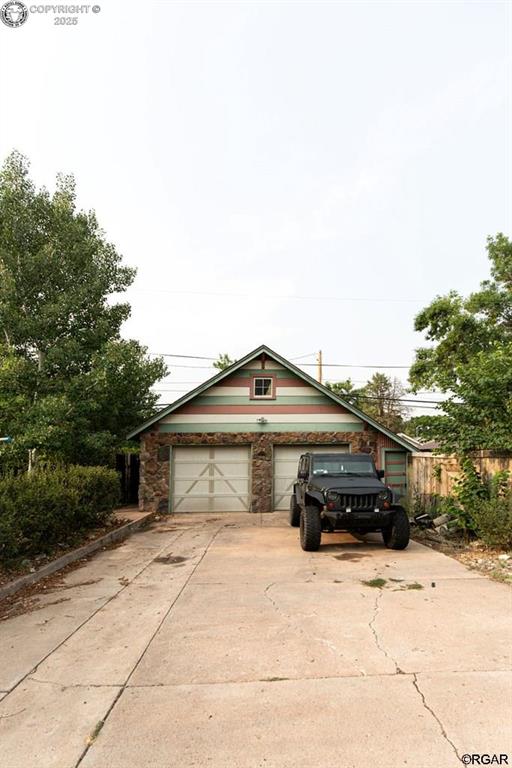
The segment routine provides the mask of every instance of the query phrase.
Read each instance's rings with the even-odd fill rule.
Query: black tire
[[[304,551],[318,551],[321,540],[321,519],[319,509],[315,506],[306,506],[300,515],[300,540],[301,546]]]
[[[295,494],[292,494],[290,498],[289,525],[293,527],[299,527],[300,523],[300,508],[297,504]]]
[[[391,549],[398,550],[403,550],[408,546],[410,538],[410,526],[408,516],[403,508],[397,508],[394,512],[391,525],[381,531],[386,546]]]

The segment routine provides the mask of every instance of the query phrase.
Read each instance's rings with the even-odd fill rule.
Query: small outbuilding
[[[128,435],[141,440],[139,501],[141,508],[167,513],[243,511],[252,512],[268,512],[287,509],[300,455],[305,451],[366,452],[373,455],[377,468],[384,469],[386,483],[399,493],[406,493],[408,457],[417,448],[406,439],[392,432],[337,395],[269,348],[263,345],[159,412]]]

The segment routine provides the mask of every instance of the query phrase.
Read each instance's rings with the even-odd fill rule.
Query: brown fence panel
[[[434,455],[430,453],[413,453],[410,468],[410,481],[409,485],[411,498],[418,497],[430,498],[434,496],[446,496],[452,493],[454,482],[460,472],[460,466],[457,457],[448,455]],[[498,455],[490,452],[482,451],[471,457],[477,469],[485,479],[499,471],[507,470],[512,473],[512,455]]]

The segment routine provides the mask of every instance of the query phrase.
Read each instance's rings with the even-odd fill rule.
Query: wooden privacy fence
[[[416,496],[431,497],[435,495],[446,496],[452,494],[453,484],[460,472],[460,466],[457,457],[446,455],[436,455],[421,452],[412,454],[409,479],[409,491],[412,499]],[[512,473],[512,454],[498,454],[488,451],[481,451],[471,457],[477,470],[485,478],[491,476],[498,471],[507,470]]]

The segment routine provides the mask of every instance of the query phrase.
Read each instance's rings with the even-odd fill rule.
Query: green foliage
[[[466,456],[460,463],[460,473],[453,484],[452,495],[440,499],[437,513],[448,515],[450,519],[448,526],[449,530],[462,532],[466,535],[475,533],[475,512],[488,492],[487,488],[471,460]]]
[[[395,432],[401,431],[405,419],[409,412],[409,408],[400,401],[406,393],[406,389],[397,378],[392,379],[385,374],[376,372],[362,390],[361,407],[364,412],[389,429]]]
[[[439,433],[439,420],[443,418],[439,416],[424,415],[419,416],[414,416],[404,421],[402,431],[411,437],[415,437],[425,441],[438,439],[436,438]]]
[[[453,291],[446,296],[437,298],[415,318],[415,329],[424,333],[431,346],[416,350],[416,359],[410,371],[410,379],[414,392],[422,387],[437,388],[449,395],[442,407],[442,411],[434,420],[419,426],[421,436],[439,440],[442,450],[462,454],[479,449],[512,450],[512,242],[502,234],[487,240],[487,250],[490,263],[491,279],[484,281],[478,291],[465,298]]]
[[[461,462],[461,472],[454,484],[453,495],[440,498],[436,508],[436,514],[447,514],[450,519],[447,527],[452,531],[461,532],[465,535],[477,535],[487,546],[512,547],[512,489],[510,485],[510,473],[506,471],[497,472],[487,480],[483,480],[470,459],[466,456]]]
[[[512,548],[512,491],[509,489],[502,493],[492,493],[489,499],[484,500],[474,512],[474,518],[477,532],[482,541],[489,546],[496,547],[502,547],[508,549]]]
[[[213,363],[213,367],[221,371],[222,371],[229,367],[237,361],[232,359],[231,359],[227,353],[220,353],[218,359]]]
[[[71,177],[60,176],[53,196],[45,189],[36,189],[28,174],[28,161],[16,151],[6,161],[0,174],[0,434],[14,437],[13,445],[0,447],[0,467],[26,467],[28,451],[34,449],[39,460],[85,463],[107,463],[122,445],[127,432],[153,414],[158,398],[151,390],[152,385],[166,374],[166,367],[161,359],[149,359],[146,349],[134,341],[120,339],[120,327],[130,314],[129,304],[113,301],[113,295],[123,292],[133,282],[135,271],[122,265],[121,257],[99,227],[95,214],[76,210],[75,182]]]
[[[374,588],[382,588],[384,587],[386,583],[386,579],[385,579],[379,577],[369,580],[362,580],[364,581],[360,582],[366,586]]]
[[[474,509],[487,495],[488,491],[480,475],[470,458],[466,457],[461,460],[460,465],[461,470],[453,485],[453,494],[461,506],[468,510],[469,515]]]
[[[358,396],[361,390],[354,387],[353,381],[349,378],[348,379],[336,382],[326,382],[325,386],[334,393],[356,405],[357,405]]]
[[[382,373],[375,373],[365,386],[359,388],[355,388],[350,378],[339,382],[326,382],[326,387],[389,429],[396,432],[401,430],[409,410],[401,401],[407,391],[398,379],[393,379]]]
[[[71,542],[80,532],[107,523],[120,496],[119,477],[115,471],[101,467],[70,466],[51,469],[39,469],[29,473],[5,476],[0,481],[0,562],[8,563],[20,557],[49,552],[58,544]]]
[[[495,473],[485,485],[485,490],[478,504],[475,504],[473,511],[473,518],[477,534],[488,546],[508,548],[512,547],[512,489],[510,485],[510,473],[506,470]]]
[[[510,488],[511,473],[507,470],[502,470],[495,473],[490,479],[488,485],[490,498],[502,497],[507,493]]]
[[[408,502],[407,506],[408,506],[411,517],[415,517],[418,515],[427,514],[432,518],[437,517],[439,513],[439,505],[440,507],[442,497],[436,494],[429,494],[414,492]]]
[[[462,506],[454,496],[448,496],[444,497],[440,497],[437,509],[437,515],[447,515],[449,519],[447,526],[452,533],[461,533],[467,537],[475,532],[475,527],[473,517],[473,508]]]

